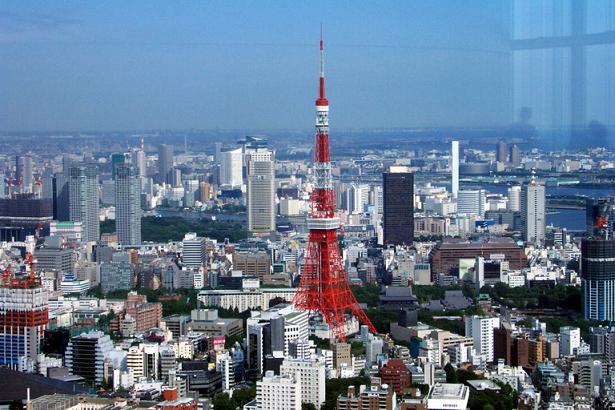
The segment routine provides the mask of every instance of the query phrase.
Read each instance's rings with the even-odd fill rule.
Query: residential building
[[[280,367],[280,374],[285,375],[299,377],[301,388],[301,403],[312,403],[318,410],[325,401],[325,385],[326,373],[325,364],[322,360],[308,359],[295,359],[286,357]]]
[[[275,183],[275,154],[270,150],[262,148],[253,150],[246,154],[247,186],[246,196],[247,204],[247,208],[248,230],[253,233],[265,233],[275,231],[276,227],[276,204],[275,200],[276,196]]]
[[[485,355],[486,360],[489,362],[494,362],[494,329],[500,328],[500,318],[491,316],[481,316],[476,315],[465,317],[465,335],[473,338],[474,347],[478,354]]]
[[[120,164],[116,167],[115,184],[116,229],[119,243],[124,246],[137,245],[141,245],[141,182],[137,168],[129,164]]]
[[[523,186],[521,193],[521,216],[522,232],[524,240],[534,243],[542,243],[545,239],[546,211],[546,207],[545,186],[537,183],[533,180],[530,184]]]
[[[277,410],[281,409],[294,410],[300,410],[302,401],[301,397],[301,380],[295,375],[276,376],[272,371],[268,371],[261,381],[257,381],[256,405],[258,410]]]
[[[69,206],[70,220],[73,222],[82,222],[83,232],[82,236],[84,241],[98,241],[100,237],[98,182],[98,175],[96,166],[89,163],[88,165],[71,167],[69,177]]]
[[[189,268],[201,268],[206,260],[206,238],[197,236],[196,233],[191,232],[186,234],[182,242],[182,265]]]

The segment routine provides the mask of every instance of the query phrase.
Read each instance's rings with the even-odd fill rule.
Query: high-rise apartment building
[[[308,359],[300,359],[286,358],[280,367],[280,374],[285,375],[294,376],[298,375],[301,383],[301,402],[306,403],[312,403],[318,410],[325,401],[325,390],[326,370],[324,361]]]
[[[97,170],[95,165],[88,164],[83,166],[75,166],[70,168],[69,183],[69,212],[71,222],[83,222],[83,241],[96,241],[100,239],[99,215],[98,179]]]
[[[407,167],[391,166],[388,172],[383,173],[383,232],[385,245],[412,245],[414,238],[414,177]]]
[[[274,231],[276,227],[275,216],[276,216],[275,189],[275,153],[267,149],[255,149],[246,154],[247,184],[247,208],[248,230],[254,233]]]
[[[546,213],[546,207],[545,186],[537,183],[534,181],[522,187],[521,196],[521,216],[522,232],[524,240],[535,243],[544,241],[545,237]]]
[[[243,183],[243,153],[241,148],[234,149],[226,149],[221,151],[220,156],[220,170],[219,183],[221,186],[232,187],[240,187]]]
[[[24,193],[28,193],[32,192],[33,178],[33,163],[31,155],[27,154],[28,155],[18,156],[16,158],[16,165],[15,180],[19,187],[19,192]]]
[[[515,168],[520,166],[521,164],[521,155],[519,147],[515,144],[510,147],[510,162],[512,167]]]
[[[165,144],[161,144],[158,148],[158,183],[163,183],[172,184],[173,155],[173,147],[169,145]]]
[[[119,243],[122,245],[141,245],[141,208],[140,204],[141,194],[140,180],[137,168],[129,164],[121,164],[116,167],[115,186],[116,228]]]
[[[473,315],[465,318],[465,336],[472,337],[474,342],[474,347],[478,354],[486,355],[485,356],[488,362],[492,362],[494,359],[494,329],[500,328],[500,317],[482,316]]]

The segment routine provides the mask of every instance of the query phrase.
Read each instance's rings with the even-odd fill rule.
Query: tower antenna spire
[[[324,100],[325,96],[325,85],[324,62],[324,47],[323,30],[323,26],[321,22],[320,33],[320,65],[319,88],[319,98]]]

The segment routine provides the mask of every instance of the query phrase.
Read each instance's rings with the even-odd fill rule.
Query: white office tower
[[[234,360],[228,352],[217,354],[216,359],[216,370],[220,372],[222,376],[222,385],[224,391],[228,391],[232,389],[235,385],[235,367]]]
[[[475,315],[465,317],[465,336],[472,337],[477,354],[484,355],[488,362],[493,362],[494,358],[494,329],[500,327],[500,317],[484,316],[479,316]]]
[[[459,141],[452,141],[451,144],[451,189],[453,197],[456,198],[459,190]]]
[[[243,155],[241,147],[234,149],[229,149],[221,151],[220,156],[221,156],[220,165],[220,185],[226,187],[240,187],[243,183],[242,173],[243,171]]]
[[[98,182],[97,170],[95,165],[80,166],[71,167],[69,173],[69,210],[70,222],[83,222],[83,240],[88,242],[91,241],[98,241],[100,237]]]
[[[116,167],[115,184],[116,227],[119,243],[122,245],[141,245],[141,182],[137,168],[129,164],[120,164]]]
[[[524,186],[521,192],[521,219],[523,239],[526,241],[536,243],[543,242],[545,238],[545,231],[546,213],[545,208],[546,204],[545,193],[545,186],[538,184],[533,177],[532,182]]]
[[[350,213],[360,213],[365,211],[365,207],[368,203],[369,199],[369,185],[362,185],[352,184],[346,191],[346,210]]]
[[[276,376],[273,371],[267,371],[262,380],[257,382],[256,407],[259,410],[278,410],[282,409],[289,410],[301,410],[301,382],[299,377],[286,375],[282,376]]]
[[[290,376],[299,376],[301,387],[301,403],[312,403],[318,410],[325,401],[325,382],[326,370],[324,361],[314,359],[310,360],[286,358],[283,362],[280,368],[280,374]]]
[[[560,328],[560,356],[571,356],[576,354],[576,350],[581,346],[581,340],[580,329],[577,327],[566,326]]]
[[[276,230],[275,216],[276,218],[275,187],[275,154],[271,151],[263,148],[259,148],[246,153],[247,185],[247,208],[248,230],[254,233],[266,233]]]
[[[136,168],[138,172],[140,177],[146,177],[147,175],[146,159],[145,152],[141,149],[136,149],[131,154],[131,162]]]
[[[198,237],[196,233],[190,232],[192,233],[186,233],[182,243],[182,262],[184,267],[197,269],[202,267],[206,257],[206,239],[202,237]]]
[[[512,211],[521,211],[521,185],[515,185],[508,188],[508,209]]]
[[[466,189],[458,191],[457,202],[457,214],[472,214],[481,216],[484,216],[486,199],[485,190],[481,189]]]

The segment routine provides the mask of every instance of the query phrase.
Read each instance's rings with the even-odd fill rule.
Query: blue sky
[[[365,128],[464,125],[502,125],[510,122],[509,91],[509,58],[505,51],[508,37],[508,2],[503,0],[467,1],[271,1],[90,1],[1,1],[0,7],[0,130],[74,130],[223,128],[228,129],[309,129],[313,123],[313,103],[317,90],[319,25],[323,22],[327,49],[326,66],[332,125],[342,128]]]

